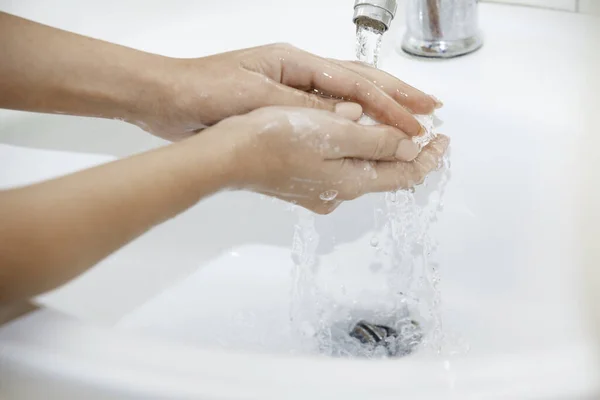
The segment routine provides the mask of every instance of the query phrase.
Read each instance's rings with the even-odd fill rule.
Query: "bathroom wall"
[[[600,13],[600,0],[482,0],[486,2],[501,3],[540,7],[574,12],[591,13]]]

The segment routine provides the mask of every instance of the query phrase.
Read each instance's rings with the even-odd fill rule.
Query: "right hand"
[[[199,138],[228,141],[227,146],[232,152],[235,174],[233,186],[276,197],[304,207],[320,214],[330,213],[343,201],[354,199],[366,193],[390,191],[409,188],[421,183],[427,175],[438,167],[450,140],[441,134],[419,153],[410,137],[398,129],[386,125],[364,126],[335,113],[314,109],[274,107],[267,107],[242,116],[228,118],[197,137]]]

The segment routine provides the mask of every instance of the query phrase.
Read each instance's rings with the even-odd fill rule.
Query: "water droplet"
[[[334,190],[328,190],[320,194],[320,199],[324,201],[330,201],[334,200],[337,196],[338,195],[338,191]]]
[[[376,168],[372,168],[370,176],[371,179],[374,180],[378,178],[378,174]]]
[[[373,247],[377,247],[379,244],[379,240],[378,238],[374,236],[370,241],[370,245]]]

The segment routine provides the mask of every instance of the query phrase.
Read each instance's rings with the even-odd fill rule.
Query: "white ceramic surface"
[[[296,216],[285,205],[245,193],[226,193],[214,197],[143,236],[64,288],[38,299],[54,311],[42,311],[0,329],[0,391],[19,398],[33,398],[43,392],[49,398],[147,398],[291,398],[398,398],[400,393],[409,398],[528,398],[543,399],[592,397],[598,374],[589,350],[576,248],[573,189],[574,155],[586,129],[579,114],[587,88],[585,76],[586,31],[593,19],[575,14],[484,4],[480,9],[486,44],[482,50],[466,57],[443,62],[415,60],[397,52],[402,23],[397,23],[385,40],[382,68],[443,99],[447,105],[439,112],[444,132],[452,137],[452,179],[447,189],[444,212],[434,232],[440,241],[444,319],[449,330],[471,345],[471,353],[448,360],[415,357],[391,362],[363,362],[286,356],[290,344],[281,333],[279,342],[267,344],[276,355],[263,354],[270,326],[285,330],[289,296],[289,248]],[[41,2],[0,2],[0,8],[68,29],[166,55],[191,57],[282,40],[329,57],[353,58],[352,6],[349,1],[255,2],[170,1],[168,7],[160,1],[102,2],[102,6],[67,0],[55,1],[50,9]],[[112,121],[4,112],[0,116],[0,155],[0,184],[5,187],[42,179],[163,144],[133,127]],[[361,216],[371,213],[376,196],[368,196],[318,220],[321,229],[349,244],[367,229]],[[22,147],[42,149],[40,153]]]

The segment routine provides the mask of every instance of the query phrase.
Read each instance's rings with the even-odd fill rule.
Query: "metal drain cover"
[[[411,320],[403,323],[396,329],[385,325],[373,324],[365,321],[361,321],[356,324],[350,332],[349,335],[364,345],[373,349],[381,347],[384,348],[387,354],[392,357],[401,357],[411,354],[417,346],[421,343],[423,336],[421,328],[416,321]]]

